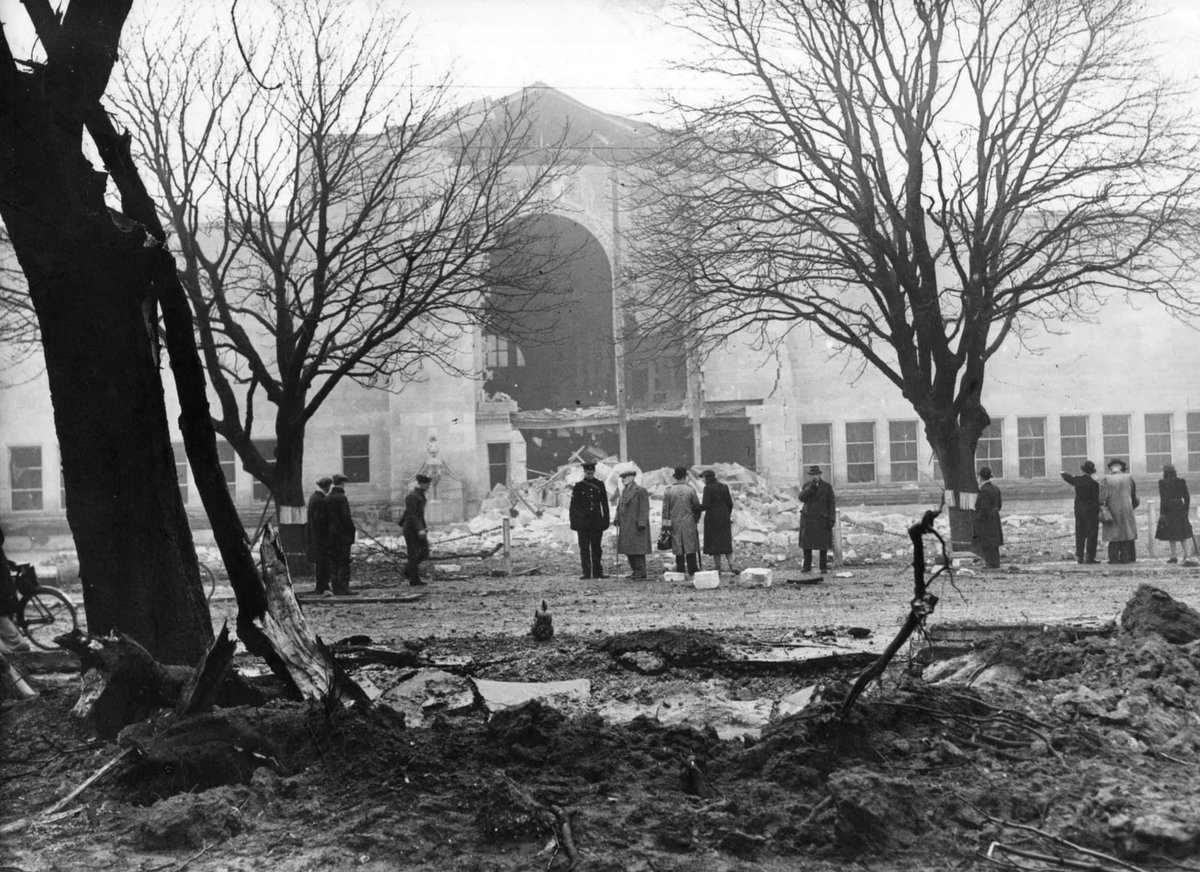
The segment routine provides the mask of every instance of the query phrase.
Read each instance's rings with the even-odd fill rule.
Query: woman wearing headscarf
[[[1185,481],[1177,476],[1176,467],[1170,463],[1163,466],[1163,477],[1158,483],[1160,502],[1160,515],[1155,536],[1156,540],[1169,542],[1171,555],[1167,563],[1177,563],[1176,543],[1181,541],[1183,557],[1187,557],[1187,541],[1192,538],[1193,532],[1188,516],[1190,504],[1190,494]]]
[[[1136,559],[1136,548],[1137,526],[1135,510],[1139,503],[1136,493],[1136,485],[1128,473],[1125,461],[1115,458],[1108,461],[1106,475],[1101,483],[1101,517],[1103,538],[1108,544],[1108,564],[1133,563]]]

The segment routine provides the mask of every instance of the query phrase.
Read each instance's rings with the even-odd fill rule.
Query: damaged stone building
[[[578,167],[562,185],[556,209],[537,218],[536,239],[575,253],[551,278],[561,298],[532,343],[502,329],[462,331],[443,352],[469,379],[427,364],[419,378],[392,391],[344,383],[309,424],[305,449],[307,478],[342,471],[349,477],[351,498],[363,513],[387,518],[422,469],[436,477],[429,515],[440,522],[470,518],[495,486],[551,473],[574,457],[615,455],[648,468],[721,462],[742,464],[780,485],[796,484],[805,465],[824,466],[844,501],[924,501],[940,489],[940,475],[915,413],[895,388],[804,327],[793,329],[769,352],[748,338],[698,362],[669,341],[627,341],[638,333],[621,306],[633,228],[633,177],[627,164],[651,135],[647,125],[595,110],[548,86],[533,86],[539,123],[550,137],[568,124],[586,151]],[[1084,458],[1128,457],[1135,475],[1156,477],[1164,462],[1175,462],[1182,475],[1200,472],[1200,408],[1195,387],[1200,358],[1194,330],[1153,305],[1116,299],[1088,323],[1050,325],[1039,334],[1009,341],[990,365],[983,399],[994,420],[978,451],[1007,493],[1054,494],[1060,490],[1059,469],[1075,470]],[[48,387],[36,358],[6,371],[0,386],[0,525],[7,531],[62,523],[64,499]],[[262,509],[268,493],[244,471],[229,445],[219,445],[233,498],[249,517]],[[199,518],[202,512],[177,435],[176,456],[186,505]]]

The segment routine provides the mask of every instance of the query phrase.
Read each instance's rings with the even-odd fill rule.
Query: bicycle
[[[36,647],[43,650],[53,650],[57,648],[54,638],[79,628],[76,609],[66,594],[56,588],[41,584],[33,564],[17,564],[10,561],[9,566],[15,582],[19,600],[14,622],[18,630]]]

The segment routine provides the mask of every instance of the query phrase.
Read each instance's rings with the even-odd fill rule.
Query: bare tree
[[[1188,224],[1197,191],[1197,139],[1183,90],[1158,76],[1144,42],[1146,15],[1141,3],[1124,0],[787,0],[689,0],[684,23],[708,50],[691,68],[727,95],[707,105],[676,104],[681,119],[648,184],[638,282],[648,291],[635,305],[668,318],[683,312],[704,328],[694,336],[728,336],[751,325],[774,337],[807,323],[896,386],[921,418],[949,490],[973,494],[975,444],[990,420],[983,402],[986,364],[1004,341],[1094,314],[1107,292],[1151,294],[1180,311],[1189,311],[1195,247]],[[961,542],[963,514],[951,512]]]
[[[136,132],[137,147],[158,180],[164,217],[176,236],[205,363],[219,406],[214,428],[234,447],[246,469],[269,488],[280,506],[304,504],[304,434],[311,418],[339,385],[352,380],[371,386],[397,387],[430,362],[455,371],[465,364],[448,353],[462,331],[493,316],[488,289],[505,287],[505,312],[546,303],[538,256],[507,256],[513,250],[535,251],[523,234],[549,202],[552,183],[566,168],[564,139],[541,142],[528,98],[451,107],[448,80],[423,89],[406,80],[404,22],[376,10],[368,20],[356,19],[343,2],[309,4],[273,3],[273,24],[258,26],[255,52],[241,59],[220,27],[194,34],[184,24],[145,32],[124,68],[118,104]],[[263,456],[253,432],[265,400],[275,457]]]

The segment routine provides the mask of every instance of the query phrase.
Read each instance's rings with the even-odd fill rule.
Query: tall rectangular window
[[[1019,478],[1044,478],[1046,474],[1045,449],[1045,418],[1017,418]]]
[[[1190,472],[1200,471],[1200,412],[1187,412],[1187,434],[1188,468]]]
[[[41,511],[43,507],[43,481],[42,450],[40,446],[14,446],[9,448],[9,468],[11,487],[12,511]]]
[[[231,499],[236,499],[236,453],[232,445],[222,439],[217,442],[218,459]]]
[[[270,470],[274,472],[277,441],[273,439],[251,440],[257,450],[267,462]],[[253,501],[265,502],[270,496],[270,487],[255,479],[252,485],[252,497]]]
[[[871,482],[875,480],[875,422],[847,422],[846,427],[847,481],[851,483]]]
[[[172,450],[175,462],[176,474],[182,501],[186,505],[188,501],[188,480],[187,476],[188,464],[184,443],[172,443]]]
[[[500,484],[508,484],[509,476],[509,463],[510,447],[508,443],[487,443],[489,467],[489,490]]]
[[[832,462],[831,435],[831,424],[801,424],[801,458],[803,470],[807,469],[809,465],[816,465],[821,467],[828,481],[833,479]]]
[[[369,435],[345,435],[341,437],[342,449],[342,470],[350,483],[364,483],[370,481],[370,442]]]
[[[1003,439],[1003,418],[997,418],[992,420],[988,427],[982,432],[978,441],[976,453],[977,467],[988,466],[991,470],[994,478],[1004,478]]]
[[[892,482],[909,482],[918,480],[918,442],[916,421],[889,421],[890,469]]]
[[[1146,469],[1147,473],[1161,473],[1163,466],[1172,462],[1172,439],[1171,435],[1172,415],[1168,413],[1145,414],[1145,435]]]
[[[1130,462],[1130,417],[1126,415],[1103,415],[1102,420],[1104,465],[1114,458]]]
[[[1088,459],[1088,416],[1060,416],[1061,455],[1062,469],[1072,474],[1078,474],[1080,468],[1084,461]]]

